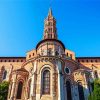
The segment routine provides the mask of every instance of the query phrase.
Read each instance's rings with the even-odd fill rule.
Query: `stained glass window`
[[[43,94],[50,94],[50,71],[49,70],[45,70],[43,73],[43,90],[42,88]]]

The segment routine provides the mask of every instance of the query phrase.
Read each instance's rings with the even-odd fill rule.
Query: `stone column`
[[[34,91],[34,75],[33,73],[31,84],[30,95],[31,99],[29,100],[33,100],[34,94],[35,96]]]
[[[89,90],[87,84],[84,84],[84,94],[85,100],[88,100],[89,92]]]
[[[11,96],[12,86],[12,82],[10,82],[8,92],[7,100],[9,100]]]
[[[41,94],[41,76],[39,75],[37,75],[36,88],[36,100],[40,100]]]
[[[36,77],[36,81],[34,81],[34,85],[37,86],[33,89],[36,89],[36,94],[33,94],[36,96],[33,96],[37,99],[35,100],[40,100],[41,94],[41,75],[39,73],[34,75],[36,75],[35,79]],[[37,61],[34,65],[34,73],[36,71],[36,67],[38,67],[38,63]]]
[[[52,84],[52,92],[51,90],[52,94],[53,100],[56,100],[56,73],[54,71],[52,74],[52,78],[51,76],[52,80],[51,82],[52,82],[51,86]]]
[[[88,84],[86,80],[86,75],[84,73],[84,78],[85,82],[84,87],[84,94],[85,100],[88,100],[89,93]]]
[[[13,81],[11,93],[10,100],[14,100],[15,97],[14,96],[16,85],[16,83],[17,82]]]
[[[64,86],[63,81],[63,77],[59,72],[58,77],[58,100],[64,100]]]
[[[99,75],[100,71],[99,69],[98,72],[98,78],[100,78],[100,73]]]
[[[11,95],[10,100],[17,100],[15,99],[16,97],[15,98],[16,94],[16,83],[17,75],[15,74],[11,77],[13,77],[12,86]]]
[[[62,73],[62,69],[61,62],[59,61],[57,61],[58,74],[58,100],[64,100],[64,81]]]
[[[33,67],[32,75],[33,73],[31,80],[32,78],[31,83],[30,95],[31,99],[29,100],[33,100],[35,95],[34,92],[35,87],[34,89],[35,81],[35,76],[36,66],[37,62],[35,60]]]

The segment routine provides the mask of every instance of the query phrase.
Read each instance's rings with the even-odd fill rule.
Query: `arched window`
[[[67,58],[69,54],[67,52]]]
[[[69,81],[67,81],[66,84],[66,88],[67,96],[67,100],[72,100],[71,89],[71,85]]]
[[[95,74],[95,78],[98,78],[98,74],[96,70],[94,73]]]
[[[18,85],[17,94],[16,98],[19,99],[21,99],[22,92],[23,84],[21,80]]]
[[[42,83],[43,81],[42,89],[42,93],[45,94],[50,94],[50,71],[49,70],[45,70],[43,73],[43,79]]]
[[[59,55],[58,51],[56,51],[55,54],[57,57]]]
[[[48,50],[48,56],[51,56],[52,54],[52,49],[50,47]]]
[[[79,96],[79,100],[85,100],[84,97],[84,92],[83,87],[81,82],[78,82],[78,88]]]
[[[3,74],[3,79],[6,79],[7,73],[6,69]]]

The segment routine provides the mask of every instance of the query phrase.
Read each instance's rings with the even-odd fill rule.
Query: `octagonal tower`
[[[42,56],[62,56],[60,55],[64,54],[65,50],[65,46],[64,45],[61,41],[57,39],[58,37],[57,36],[56,21],[52,14],[52,10],[50,9],[49,8],[49,12],[47,17],[44,22],[44,31],[43,40],[38,43],[36,47],[37,53],[38,54]]]

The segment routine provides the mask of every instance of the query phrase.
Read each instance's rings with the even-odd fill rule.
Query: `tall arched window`
[[[83,87],[81,82],[78,82],[78,88],[79,96],[79,100],[85,100],[84,97],[84,92]]]
[[[66,84],[66,88],[67,96],[67,100],[72,100],[71,91],[71,85],[69,81],[67,81]]]
[[[6,79],[7,73],[6,69],[3,74],[3,79]]]
[[[42,93],[45,94],[50,94],[50,71],[49,70],[45,70],[43,73],[43,79],[42,83],[43,81],[42,89]]]
[[[23,84],[21,80],[18,85],[17,94],[16,98],[19,99],[21,99],[22,92]]]

